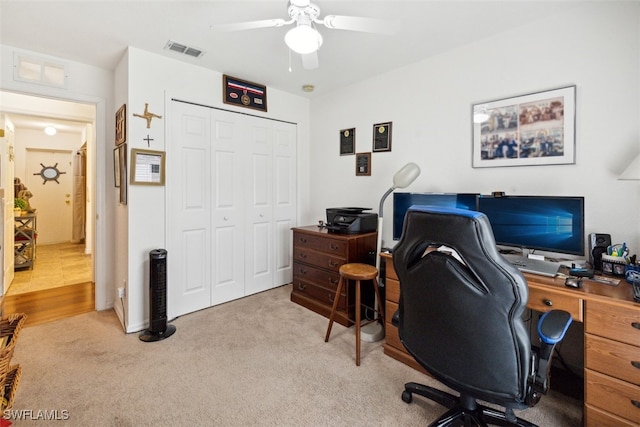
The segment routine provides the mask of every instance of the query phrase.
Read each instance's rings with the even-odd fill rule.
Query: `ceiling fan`
[[[391,35],[397,31],[397,26],[392,22],[380,19],[360,17],[335,15],[327,15],[320,20],[320,8],[309,0],[288,0],[287,10],[290,20],[285,20],[280,18],[227,24],[211,25],[211,29],[217,31],[237,31],[273,27],[280,27],[295,23],[295,26],[286,33],[285,42],[292,51],[301,54],[304,69],[314,69],[319,67],[317,52],[323,41],[321,33],[317,30],[316,25],[322,25],[327,28],[333,29]]]

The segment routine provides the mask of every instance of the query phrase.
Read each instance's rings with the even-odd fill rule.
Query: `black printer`
[[[326,208],[327,222],[327,229],[332,232],[346,234],[351,234],[373,232],[377,231],[378,214],[374,213],[364,213],[372,208],[347,207],[342,207],[338,208]]]

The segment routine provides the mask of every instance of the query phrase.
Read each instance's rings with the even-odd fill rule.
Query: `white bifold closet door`
[[[167,185],[168,314],[171,318],[289,283],[292,275],[291,254],[291,227],[295,226],[296,210],[295,169],[296,125],[172,100],[170,139],[167,143]]]

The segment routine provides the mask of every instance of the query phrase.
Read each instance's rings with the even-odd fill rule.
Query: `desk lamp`
[[[410,161],[393,175],[393,185],[385,192],[380,201],[378,215],[376,257],[376,267],[380,273],[380,258],[379,254],[381,250],[382,242],[383,214],[384,203],[387,197],[397,188],[406,188],[419,176],[421,171],[418,165]],[[361,329],[361,339],[368,342],[373,342],[378,341],[384,337],[384,329],[377,321],[365,326]],[[379,272],[378,282],[380,284],[380,274]],[[377,302],[373,305],[377,308]]]

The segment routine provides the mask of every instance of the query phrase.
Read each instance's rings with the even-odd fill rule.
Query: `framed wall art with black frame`
[[[576,85],[503,99],[472,104],[472,166],[476,168],[514,166],[575,164],[576,91]]]
[[[373,124],[373,143],[372,152],[380,152],[391,151],[392,133],[392,122],[388,122],[384,123]]]
[[[262,111],[267,112],[267,90],[266,86],[233,77],[227,75],[223,75],[223,102],[227,104],[250,108]]]
[[[346,129],[340,130],[340,156],[347,155],[351,155],[355,154],[355,142],[356,128]]]

